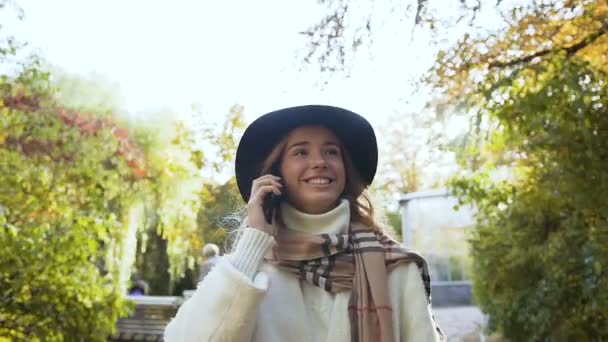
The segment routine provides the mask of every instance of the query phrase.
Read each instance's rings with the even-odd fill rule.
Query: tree
[[[197,254],[191,255],[189,260],[193,262],[186,270],[183,278],[178,281],[173,293],[180,296],[184,290],[190,290],[195,289],[200,277],[199,271],[200,266],[204,261],[202,254],[202,246],[207,243],[214,243],[220,247],[220,252],[224,253],[230,250],[232,241],[231,236],[240,223],[241,215],[240,194],[237,187],[235,178],[233,177],[221,185],[215,182],[206,182],[200,191],[200,197],[202,202],[198,214],[197,222],[202,235],[199,239],[201,248],[197,250]]]
[[[604,309],[608,303],[606,274],[608,231],[606,210],[608,170],[606,135],[602,130],[608,124],[606,75],[599,77],[596,72],[574,62],[562,60],[560,68],[543,77],[542,85],[536,83],[533,91],[520,92],[511,104],[490,114],[498,117],[505,126],[501,139],[509,149],[519,156],[512,166],[514,174],[510,179],[497,183],[487,176],[493,169],[489,164],[471,176],[453,179],[451,186],[464,203],[473,203],[478,208],[477,225],[471,241],[474,271],[474,292],[483,310],[490,314],[490,328],[514,340],[546,340],[550,339],[589,340],[608,336],[608,315]],[[588,78],[590,83],[580,82]]]
[[[221,127],[207,125],[191,129],[185,122],[173,121],[167,113],[148,114],[143,122],[137,120],[131,124],[135,139],[142,148],[148,162],[148,175],[146,182],[151,184],[147,191],[142,226],[138,235],[135,271],[150,283],[152,295],[181,295],[182,289],[193,289],[196,283],[196,266],[203,262],[201,253],[203,245],[208,242],[220,243],[226,238],[227,230],[221,219],[235,211],[236,184],[232,179],[223,184],[218,184],[214,177],[231,163],[235,154],[236,140],[244,126],[242,106],[233,106],[226,115]]]
[[[66,110],[55,103],[47,74],[36,64],[25,64],[12,75],[3,74],[0,81],[0,237],[0,336],[21,340],[63,340],[67,338],[102,341],[111,332],[118,317],[125,314],[127,307],[120,289],[119,264],[122,239],[119,209],[131,200],[131,196],[123,196],[123,191],[135,188],[139,167],[134,152],[115,135],[111,123],[101,120],[88,120],[86,115]],[[13,54],[15,49],[1,49],[0,60]]]
[[[120,114],[119,92],[102,80],[84,80],[49,69],[38,56],[23,59],[19,54],[21,45],[10,36],[0,42],[0,189],[0,337],[18,340],[104,340],[114,330],[117,317],[126,314],[129,306],[124,295],[136,258],[145,259],[149,236],[160,257],[150,261],[157,267],[165,265],[166,277],[158,282],[163,294],[171,293],[175,282],[194,266],[204,239],[222,239],[222,230],[214,222],[200,223],[201,211],[214,209],[216,196],[222,197],[226,191],[222,185],[219,191],[203,176],[204,168],[220,169],[235,143],[230,133],[237,133],[242,124],[242,107],[236,106],[229,112],[223,132],[207,132],[206,137],[219,148],[221,158],[206,157],[186,122],[162,121],[165,129],[143,124],[149,119],[130,122]],[[0,0],[0,9],[14,2]],[[222,208],[224,200],[220,200],[215,208]],[[216,235],[206,230],[217,230]]]
[[[477,132],[469,142],[468,160],[476,160],[476,165],[466,164],[468,172],[452,181],[452,187],[464,203],[472,203],[478,208],[477,223],[471,242],[474,264],[474,292],[483,310],[490,314],[490,328],[513,340],[600,340],[608,336],[608,315],[604,309],[608,304],[606,273],[608,233],[607,199],[608,161],[606,138],[608,123],[608,75],[606,65],[608,54],[608,8],[603,1],[568,1],[550,3],[534,9],[515,8],[508,17],[511,23],[505,31],[478,38],[466,36],[453,48],[440,54],[429,78],[446,96],[447,102],[460,104],[475,113]],[[498,164],[510,169],[510,176],[497,182],[495,175]]]
[[[447,122],[441,117],[430,112],[424,110],[418,113],[410,113],[406,114],[396,113],[389,119],[387,124],[380,129],[379,137],[383,140],[380,145],[380,158],[377,182],[375,186],[380,190],[394,194],[405,194],[440,185],[446,180],[450,173],[449,167],[453,162],[451,152],[447,151],[449,140],[444,132]]]
[[[335,0],[319,0],[319,4],[326,6],[327,12],[322,18],[301,33],[307,40],[307,47],[302,58],[304,64],[314,64],[318,66],[320,71],[332,73],[339,72],[349,73],[354,64],[355,55],[367,50],[373,56],[374,37],[378,34],[379,28],[396,24],[411,32],[409,39],[414,39],[417,29],[431,32],[432,44],[436,44],[444,37],[443,33],[452,30],[454,26],[463,23],[481,28],[477,26],[479,13],[487,7],[500,7],[502,0],[482,1],[483,0],[469,1],[453,0],[451,4],[458,6],[457,16],[443,16],[438,14],[446,5],[446,1],[416,0],[393,0],[388,2],[372,0],[363,1]],[[408,39],[404,38],[399,44],[407,44]],[[532,6],[545,6],[535,2]],[[521,7],[530,7],[525,5]]]
[[[53,85],[56,89],[55,98],[66,107],[83,112],[94,114],[100,117],[111,118],[119,121],[123,119],[122,111],[124,110],[124,98],[122,95],[119,84],[107,79],[101,75],[93,73],[86,77],[71,75],[56,67],[48,67],[52,75]]]

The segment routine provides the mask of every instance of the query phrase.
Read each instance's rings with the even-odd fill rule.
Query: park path
[[[481,335],[486,319],[482,312],[475,306],[464,306],[462,307],[444,307],[434,308],[433,311],[436,321],[447,336],[449,342],[455,341],[453,342],[462,341],[467,342],[480,341],[480,342],[485,340]]]

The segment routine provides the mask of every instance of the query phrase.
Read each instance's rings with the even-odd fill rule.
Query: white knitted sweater
[[[311,342],[315,341],[340,342],[350,342],[350,324],[347,310],[350,292],[341,292],[333,295],[320,288],[280,271],[262,260],[274,243],[274,239],[264,232],[246,227],[232,255],[224,257],[199,285],[192,297],[181,306],[175,317],[165,329],[165,340],[169,342],[185,341],[286,342]],[[399,266],[389,274],[388,278],[396,341],[439,341],[431,314],[426,301],[423,284],[417,265],[409,263]],[[348,228],[350,217],[348,202],[343,201],[336,209],[321,215],[307,215],[286,204],[281,207],[283,219],[288,228],[315,234],[345,232]]]

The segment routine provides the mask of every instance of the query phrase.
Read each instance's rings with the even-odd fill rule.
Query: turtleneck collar
[[[304,213],[298,210],[286,202],[281,202],[281,211],[282,219],[287,229],[310,234],[334,234],[347,233],[350,222],[350,208],[348,200],[342,199],[337,207],[325,213],[316,215]]]

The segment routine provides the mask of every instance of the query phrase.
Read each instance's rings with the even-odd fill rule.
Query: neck
[[[284,201],[281,205],[281,213],[283,221],[287,229],[312,234],[332,234],[347,233],[350,221],[350,209],[349,202],[343,199],[339,203],[337,207],[327,212],[320,214],[308,214],[300,211]]]

